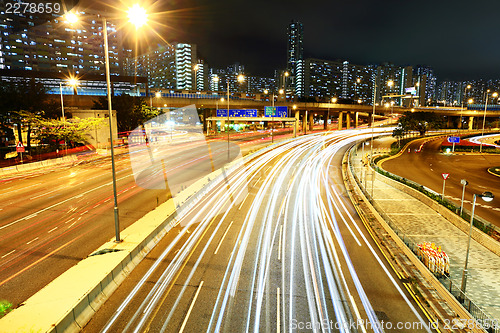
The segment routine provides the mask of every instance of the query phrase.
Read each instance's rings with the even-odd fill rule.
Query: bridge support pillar
[[[306,133],[307,131],[307,119],[308,111],[305,111],[305,113],[302,118],[302,132]]]
[[[225,125],[226,121],[225,120],[221,120],[220,127],[220,132],[226,131]]]
[[[453,127],[453,123],[452,118],[453,117],[449,116],[447,118],[447,128],[451,128]]]
[[[346,129],[349,129],[351,126],[351,114],[352,113],[348,112],[346,114]]]
[[[355,112],[355,120],[354,127],[357,128],[358,128],[359,124],[359,112]]]
[[[338,130],[341,130],[342,129],[343,121],[343,113],[345,113],[341,111],[339,112],[338,121]]]
[[[325,111],[324,114],[324,130],[327,130],[328,128],[329,113],[329,109],[328,111]]]
[[[313,131],[314,127],[314,114],[311,112],[309,115],[309,130],[312,131]]]
[[[463,122],[462,116],[459,116],[458,126],[457,127],[458,129],[462,129],[462,120]]]
[[[473,130],[474,117],[472,116],[469,117],[468,126],[468,130]]]

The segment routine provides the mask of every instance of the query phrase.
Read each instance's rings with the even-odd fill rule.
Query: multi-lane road
[[[9,301],[16,307],[55,278],[98,248],[114,236],[113,196],[110,157],[83,162],[70,166],[56,166],[0,179],[0,299]],[[226,151],[226,143],[211,140],[211,151],[207,150],[205,142],[185,142],[186,134],[170,145],[163,146],[168,152],[162,155],[168,159],[164,164],[154,162],[146,178],[134,171],[131,160],[149,147],[137,143],[135,148],[116,156],[116,172],[120,228],[124,229],[179,191],[203,175],[222,165],[216,157]],[[236,137],[244,152],[268,143],[270,139],[262,140],[261,133]],[[163,173],[168,174],[170,188],[167,193]]]
[[[178,217],[178,223],[130,275],[84,328],[84,332],[136,332],[143,331],[166,332],[205,332],[357,331],[428,332],[424,318],[365,230],[346,194],[341,173],[342,154],[350,144],[359,139],[360,131],[339,131],[302,137],[278,145],[251,158],[203,197],[193,209]],[[357,320],[363,321],[366,325],[357,325]]]
[[[471,210],[473,193],[480,194],[486,191],[491,191],[496,196],[492,202],[487,203],[477,199],[475,214],[500,227],[500,182],[500,177],[488,173],[487,169],[496,166],[500,166],[500,156],[491,154],[465,154],[461,153],[451,154],[444,154],[439,151],[443,138],[433,140],[422,145],[427,139],[417,140],[409,146],[411,153],[404,152],[400,157],[383,162],[382,166],[385,170],[423,185],[441,194],[443,186],[442,173],[449,174],[445,187],[445,196],[460,207],[463,187],[460,182],[463,178],[470,184],[466,187],[464,209]]]

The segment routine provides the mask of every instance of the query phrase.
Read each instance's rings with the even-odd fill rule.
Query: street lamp
[[[62,115],[63,127],[65,133],[65,120],[64,105],[63,100],[62,85],[62,81],[60,81],[60,89],[61,105]],[[72,77],[67,81],[69,85],[73,87],[75,90],[78,83],[78,80],[75,78]],[[65,145],[65,150],[67,155],[67,145],[66,138],[64,141]]]
[[[480,194],[474,194],[473,197],[473,202],[471,216],[469,232],[468,237],[468,243],[467,247],[466,256],[463,272],[462,279],[461,291],[465,294],[466,290],[467,277],[468,267],[468,262],[470,247],[472,229],[473,225],[474,213],[476,201],[476,197],[480,197],[481,198],[486,202],[490,202],[494,199],[494,195],[491,192],[487,191]]]
[[[114,156],[113,136],[112,127],[112,106],[111,85],[110,76],[109,53],[108,43],[107,24],[106,17],[102,16],[103,28],[104,53],[105,61],[105,68],[107,91],[108,108],[109,118],[110,145],[111,151],[112,173],[114,201],[115,236],[115,242],[121,242],[120,236],[119,219],[117,197],[116,172]],[[137,4],[136,4],[127,11],[129,21],[138,29],[147,22],[147,15],[146,10]],[[67,22],[71,24],[76,23],[78,20],[76,13],[70,12],[65,15]]]
[[[197,72],[199,69],[199,64],[196,64],[193,68],[195,76],[194,74],[194,81],[195,91],[199,90],[197,89]]]
[[[275,95],[276,94],[272,93],[272,109],[271,118],[272,116],[271,125],[271,133],[272,143],[274,143],[274,134],[273,136],[274,130],[274,121],[275,109],[274,107]],[[284,94],[284,89],[280,89],[279,92],[280,95]],[[266,95],[270,92],[267,90],[268,89],[264,90],[264,94],[266,94]],[[296,106],[295,107],[296,109]]]
[[[229,77],[227,80],[227,147],[228,157],[228,161],[229,163],[230,155],[230,151],[229,138],[230,140],[229,131],[229,87]],[[240,83],[242,83],[243,82],[245,78],[243,74],[239,74],[237,77],[237,81]]]
[[[482,135],[480,136],[484,137],[485,120],[486,116],[487,106],[488,102],[489,92],[491,90],[487,90],[486,96],[484,113],[483,120],[482,131]],[[496,92],[495,91],[492,95],[493,99],[494,98],[498,97],[498,93]],[[480,142],[480,153],[482,153],[482,139]]]
[[[357,78],[355,82],[355,90],[354,99],[356,99],[357,95],[357,84],[359,84],[361,80],[359,79],[361,78]]]

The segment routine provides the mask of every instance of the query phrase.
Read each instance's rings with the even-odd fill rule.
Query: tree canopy
[[[426,112],[420,111],[418,112],[408,112],[401,116],[399,120],[398,126],[393,132],[393,137],[400,137],[406,134],[411,131],[418,131],[421,136],[425,135],[428,130],[441,128],[443,124],[441,117],[432,112]]]
[[[116,112],[118,131],[120,132],[133,130],[148,120],[153,118],[159,115],[161,111],[157,109],[147,106],[145,99],[142,97],[137,97],[126,94],[115,96],[112,97],[112,107]],[[94,104],[93,109],[108,110],[107,97],[101,97],[97,100],[94,100]]]

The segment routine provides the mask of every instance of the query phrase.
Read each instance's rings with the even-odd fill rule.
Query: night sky
[[[433,67],[439,79],[500,79],[500,0],[349,0],[309,1],[287,0],[253,0],[249,1],[233,0],[162,0],[153,4],[150,9],[159,13],[151,17],[151,24],[166,41],[179,41],[197,44],[200,56],[206,60],[211,67],[222,68],[236,62],[243,64],[248,74],[271,76],[274,69],[283,69],[286,64],[286,29],[292,19],[302,22],[304,27],[304,56],[332,60],[341,59],[356,64],[391,62],[398,65],[427,65]],[[161,43],[161,39],[143,31],[142,43]]]

